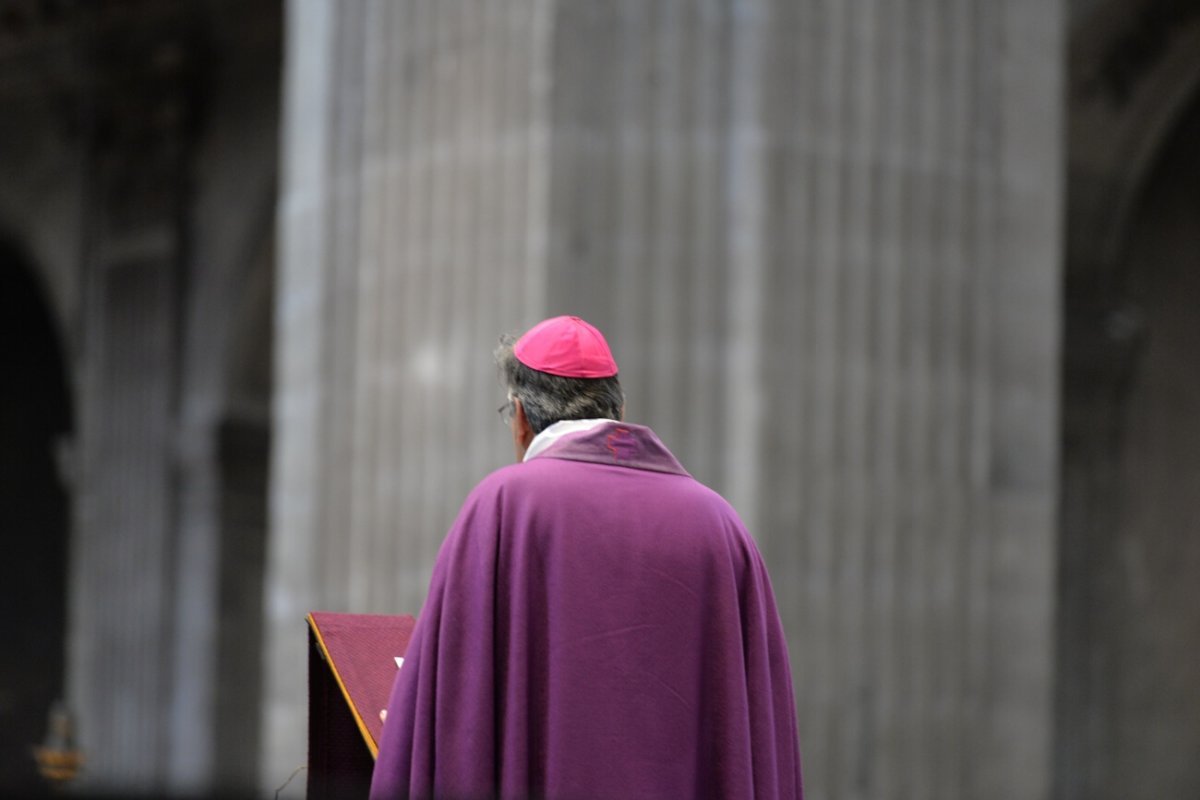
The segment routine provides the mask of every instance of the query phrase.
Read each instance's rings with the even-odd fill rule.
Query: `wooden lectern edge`
[[[354,704],[323,639],[321,632],[310,612],[306,618],[317,639],[318,645],[325,660],[329,666],[350,710],[367,746],[371,753],[373,760],[378,758],[378,748],[365,723]]]

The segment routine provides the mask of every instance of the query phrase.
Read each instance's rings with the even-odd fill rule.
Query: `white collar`
[[[614,420],[601,418],[599,419],[569,420],[559,421],[549,426],[535,436],[528,447],[524,456],[523,461],[538,455],[563,436],[572,433],[586,431],[605,423],[614,422]]]

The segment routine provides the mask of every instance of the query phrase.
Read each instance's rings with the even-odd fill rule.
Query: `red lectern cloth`
[[[383,724],[379,717],[380,710],[386,708],[397,671],[395,657],[404,657],[416,621],[411,615],[378,615],[313,612],[308,615],[308,620],[324,656],[346,700],[373,757],[377,755]]]

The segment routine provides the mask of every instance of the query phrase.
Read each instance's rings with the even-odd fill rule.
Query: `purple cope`
[[[786,643],[766,570],[754,543],[729,503],[691,477],[648,427],[607,421],[591,430],[567,434],[526,462],[505,467],[486,477],[468,496],[437,557],[426,602],[392,692],[370,793],[373,798],[800,798],[802,793],[796,717]]]

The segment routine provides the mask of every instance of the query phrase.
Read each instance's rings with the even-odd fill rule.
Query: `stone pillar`
[[[482,399],[494,397],[487,357],[493,333],[554,313],[581,313],[609,332],[628,392],[630,418],[652,424],[692,471],[733,500],[764,548],[790,638],[809,793],[829,797],[1046,797],[1049,786],[1057,408],[1061,9],[1054,1],[841,3],[546,0],[542,3],[380,3],[291,5],[281,275],[270,589],[270,785],[301,762],[303,613],[312,607],[415,612],[443,529],[468,488],[505,454]]]
[[[635,418],[651,423],[696,474],[726,494],[745,517],[765,552],[790,636],[808,788],[815,797],[1044,797],[1049,790],[1059,327],[1061,10],[1057,3],[954,3],[630,2],[560,2],[554,21],[549,283],[553,307],[577,310],[611,332]]]
[[[266,708],[263,789],[274,791],[305,758],[305,613],[314,609],[365,612],[418,612],[437,548],[466,493],[477,479],[509,458],[509,443],[494,410],[504,399],[489,357],[498,333],[532,324],[544,311],[548,128],[546,117],[549,4],[543,0],[498,3],[373,1],[336,4],[299,0],[288,4],[276,342],[275,424],[267,594]]]
[[[277,191],[282,6],[267,2],[236,3],[220,21],[203,26],[210,49],[205,76],[204,120],[193,147],[190,169],[198,178],[189,191],[186,293],[180,357],[180,402],[176,435],[178,495],[173,667],[170,774],[174,795],[245,794],[257,788],[260,732],[256,710],[261,704],[263,586],[269,446],[275,211]]]
[[[172,705],[178,480],[175,446],[179,388],[184,246],[183,226],[192,60],[180,31],[165,26],[147,41],[123,26],[119,13],[115,20],[94,16],[95,32],[83,45],[89,80],[82,111],[88,149],[83,272],[78,493],[70,559],[71,585],[68,655],[69,699],[79,718],[80,742],[87,760],[80,782],[90,791],[148,793],[165,791],[170,761],[169,711]]]

